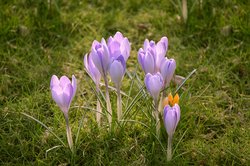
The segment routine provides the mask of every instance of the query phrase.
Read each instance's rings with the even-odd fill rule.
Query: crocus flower
[[[63,76],[60,79],[60,81],[56,75],[53,75],[51,79],[50,86],[51,91],[52,93],[52,97],[57,104],[63,112],[64,114],[68,114],[69,107],[72,100],[75,95],[77,86],[76,79],[74,75],[72,75],[72,82],[67,78],[69,77]]]
[[[147,38],[144,42],[144,47],[139,49],[138,54],[138,60],[145,74],[149,73],[153,74],[157,72],[160,72],[160,68],[162,61],[164,58],[166,54],[168,47],[168,41],[167,37],[162,37],[160,41],[159,41],[156,45],[154,41],[149,41]]]
[[[147,75],[146,73],[145,80],[145,84],[148,91],[153,98],[155,102],[156,101],[158,100],[159,94],[164,84],[163,79],[160,73],[158,71],[157,73],[153,75],[149,73]]]
[[[111,78],[112,82],[114,82],[114,84],[115,84],[117,88],[119,88],[124,75],[125,74],[126,64],[124,59],[123,56],[120,56],[112,62],[110,66],[109,71]]]
[[[95,82],[97,89],[99,88],[99,84],[101,79],[101,75],[99,71],[96,67],[93,62],[91,54],[89,57],[87,54],[86,54],[84,58],[84,65],[87,71],[87,72],[94,82]]]
[[[179,97],[177,93],[173,99],[173,97],[170,93],[166,102],[167,105],[164,108],[163,119],[166,130],[168,134],[168,148],[167,152],[168,154],[167,159],[170,160],[171,160],[172,156],[172,139],[179,121],[180,119],[180,108],[178,104],[179,100]]]
[[[67,138],[70,149],[73,151],[73,143],[71,131],[69,124],[68,111],[72,100],[75,95],[77,87],[77,84],[76,79],[74,75],[72,75],[72,83],[66,76],[62,76],[59,80],[57,76],[53,75],[51,79],[50,86],[51,91],[52,93],[52,97],[57,104],[60,108],[64,114],[66,125]]]
[[[105,39],[102,39],[100,44],[99,42],[95,40],[92,44],[91,52],[92,60],[94,64],[101,74],[104,79],[106,78],[110,62],[110,55],[108,47],[106,43]]]
[[[125,61],[125,63],[130,55],[130,53],[131,47],[128,39],[121,34],[123,33],[118,32],[113,36],[115,37],[109,37],[108,42],[108,46],[110,53],[111,59],[116,59],[121,55],[122,55]]]
[[[84,58],[84,65],[88,74],[92,79],[95,82],[96,86],[97,95],[98,95],[100,90],[99,87],[100,82],[101,78],[101,75],[99,71],[94,64],[92,60],[92,58],[91,53],[88,57],[87,53]],[[100,105],[100,102],[97,98],[96,109],[96,119],[98,126],[102,126],[101,125],[102,109]]]
[[[176,67],[176,63],[174,59],[170,59],[164,58],[162,61],[160,68],[160,71],[162,76],[164,80],[164,87],[169,85],[170,82],[173,77]]]

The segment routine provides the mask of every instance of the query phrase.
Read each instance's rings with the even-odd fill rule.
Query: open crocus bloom
[[[59,80],[58,77],[55,75],[53,75],[51,79],[50,86],[51,91],[53,100],[55,101],[62,111],[63,111],[64,115],[67,115],[70,105],[71,102],[76,92],[77,85],[75,76],[73,74],[72,77],[72,83],[66,76],[62,76]]]
[[[178,94],[173,98],[174,97],[170,94],[168,97],[167,105],[164,107],[164,111],[163,118],[165,127],[167,132],[170,137],[172,137],[174,133],[180,119],[180,108],[178,104],[179,100],[179,98]]]
[[[159,41],[156,45],[154,41],[149,41],[147,38],[144,42],[144,47],[139,49],[138,54],[138,60],[143,70],[146,74],[149,73],[153,74],[157,72],[160,72],[160,68],[162,61],[164,58],[166,54],[168,47],[168,41],[167,37],[162,37],[160,41]]]
[[[163,86],[163,79],[160,73],[158,71],[157,73],[153,75],[149,73],[145,76],[145,84],[147,89],[150,94],[154,99],[154,101],[157,101],[161,90]]]

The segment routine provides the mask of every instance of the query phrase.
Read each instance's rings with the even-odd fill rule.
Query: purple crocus
[[[84,65],[87,71],[87,72],[92,79],[95,83],[98,91],[99,88],[99,84],[101,79],[101,75],[99,71],[95,65],[94,65],[91,54],[88,57],[87,53],[84,58]]]
[[[72,83],[67,76],[62,76],[59,80],[58,77],[55,75],[53,75],[51,79],[50,86],[51,91],[53,100],[55,101],[62,111],[63,111],[64,115],[68,115],[68,111],[72,100],[75,95],[77,86],[76,79],[74,75],[72,75]]]
[[[130,53],[131,47],[128,39],[121,34],[123,33],[117,32],[116,33],[114,36],[115,37],[109,37],[108,42],[108,46],[110,53],[111,59],[116,59],[121,55],[122,55],[125,61],[126,62],[130,55]]]
[[[92,60],[94,64],[98,70],[101,74],[104,79],[106,79],[109,66],[110,62],[110,55],[108,47],[106,43],[105,39],[102,38],[101,43],[95,40],[92,44],[91,52]]]
[[[177,93],[173,99],[173,97],[170,93],[168,96],[167,103],[168,104],[164,107],[163,118],[164,123],[168,136],[168,144],[167,155],[167,159],[169,162],[172,158],[172,142],[173,136],[175,132],[177,126],[180,119],[180,108],[178,104],[179,102],[179,96]]]
[[[145,79],[145,84],[148,91],[153,98],[155,102],[156,101],[157,101],[161,90],[164,84],[164,81],[160,73],[158,71],[157,73],[153,75],[150,73],[146,74]]]
[[[144,42],[144,47],[139,49],[138,54],[138,60],[145,74],[149,73],[153,74],[157,72],[160,72],[160,68],[162,61],[164,58],[166,54],[168,47],[168,41],[167,37],[162,37],[160,41],[159,41],[156,45],[154,41],[149,41],[147,38]]]
[[[170,59],[164,58],[162,61],[160,68],[160,71],[162,76],[164,80],[164,87],[169,85],[170,82],[174,74],[176,67],[176,63],[174,59]]]
[[[172,108],[170,105],[166,105],[164,108],[164,124],[167,132],[170,138],[171,137],[172,137],[174,133],[178,123],[180,119],[180,108],[178,104],[175,104]]]
[[[53,75],[51,79],[50,86],[51,91],[53,100],[55,101],[60,108],[64,114],[64,116],[66,123],[66,129],[68,144],[70,148],[72,151],[73,153],[73,143],[71,131],[69,124],[69,120],[68,113],[71,102],[76,93],[77,85],[76,79],[74,75],[72,75],[72,83],[67,76],[62,76],[59,80],[58,77],[55,75]]]
[[[115,85],[117,87],[115,88],[120,88],[121,82],[125,73],[126,65],[125,61],[123,57],[123,56],[120,55],[117,59],[113,60],[113,61],[110,65],[109,72],[111,77],[112,83],[113,81]]]

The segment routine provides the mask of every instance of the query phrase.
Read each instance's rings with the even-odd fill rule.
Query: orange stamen
[[[163,101],[163,107],[165,107],[167,105],[174,106],[174,105],[179,103],[179,95],[177,94],[173,97],[171,93],[167,96],[169,97],[164,98]]]

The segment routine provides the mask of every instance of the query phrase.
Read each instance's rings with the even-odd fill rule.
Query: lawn
[[[180,0],[153,1],[133,0],[122,1],[116,0],[103,1],[99,0],[88,1],[72,0],[0,0],[0,81],[0,165],[176,165],[250,165],[250,30],[250,0],[188,0],[187,20],[183,20],[183,11]],[[181,117],[174,136],[173,145],[173,159],[167,163],[166,153],[168,136],[162,124],[160,138],[155,136],[151,113],[153,109],[152,99],[144,87],[144,74],[137,60],[137,53],[146,38],[158,42],[163,36],[167,36],[169,41],[167,57],[175,59],[177,66],[174,74],[187,77],[192,71],[196,70],[178,91],[180,98]],[[83,60],[84,55],[90,52],[92,41],[112,36],[118,31],[128,38],[131,44],[131,52],[127,64],[127,70],[123,80],[121,90],[125,93],[122,97],[123,101],[123,110],[127,112],[123,125],[115,124],[114,131],[109,131],[106,115],[100,128],[97,124],[95,118],[95,111],[97,96],[95,92],[95,85],[84,69]],[[76,95],[71,104],[69,117],[76,152],[72,153],[68,147],[63,114],[51,97],[50,80],[53,74],[60,76],[65,75],[70,77],[74,74],[77,79],[78,86]],[[116,91],[110,90],[112,108],[116,111]],[[174,92],[179,86],[172,82],[165,93]],[[98,96],[104,110],[107,108],[103,95]],[[105,86],[100,88],[105,94]],[[111,87],[115,85],[110,82]]]

